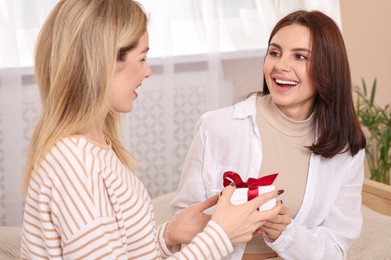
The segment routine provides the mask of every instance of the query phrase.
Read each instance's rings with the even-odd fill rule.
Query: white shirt
[[[312,154],[310,160],[308,179],[302,205],[296,217],[275,242],[267,241],[268,245],[284,259],[345,259],[347,250],[353,241],[359,236],[362,224],[361,201],[361,191],[364,173],[364,164],[365,150],[363,149],[352,158],[350,152],[339,154],[328,160],[318,155]],[[243,180],[250,178],[257,178],[262,161],[262,144],[256,124],[256,97],[254,96],[246,100],[229,107],[205,113],[196,124],[194,138],[187,155],[177,194],[172,203],[172,208],[175,212],[194,203],[214,195],[212,190],[223,189],[223,172],[228,171],[234,171],[240,174]],[[235,251],[225,259],[241,259],[245,248],[245,243],[235,245]],[[276,187],[283,190],[285,187]]]

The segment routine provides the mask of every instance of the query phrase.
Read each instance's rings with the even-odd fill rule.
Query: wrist
[[[164,236],[165,243],[167,247],[173,246],[177,244],[175,241],[173,241],[171,234],[171,221],[167,223],[164,233],[163,238]]]

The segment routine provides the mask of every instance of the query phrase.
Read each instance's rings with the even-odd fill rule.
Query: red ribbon
[[[258,188],[258,187],[263,186],[272,185],[278,174],[278,173],[273,174],[261,177],[262,178],[250,178],[246,181],[248,182],[243,182],[241,178],[236,172],[228,171],[224,173],[223,178],[223,186],[225,187],[229,185],[230,183],[234,182],[238,188],[248,188],[248,202],[259,195]]]

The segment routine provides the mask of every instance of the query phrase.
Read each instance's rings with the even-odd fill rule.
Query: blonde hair
[[[99,122],[104,122],[103,132],[111,140],[113,149],[125,166],[131,169],[133,162],[132,156],[125,149],[119,139],[119,114],[109,109],[108,99],[114,67],[119,51],[124,48],[130,50],[137,46],[139,38],[147,31],[147,17],[139,4],[131,0],[62,0],[54,8],[45,22],[41,30],[36,44],[35,63],[35,73],[40,92],[42,104],[42,110],[31,138],[25,170],[24,181],[24,190],[26,191],[34,169],[58,140],[69,135],[82,133],[94,126]]]

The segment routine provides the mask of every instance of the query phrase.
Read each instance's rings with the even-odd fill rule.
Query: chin
[[[122,112],[124,113],[128,113],[132,111],[133,109],[133,107],[129,107],[131,108],[127,108],[127,109]]]
[[[114,108],[113,110],[118,113],[128,113],[132,111],[133,107],[131,105],[130,107],[122,108]]]

